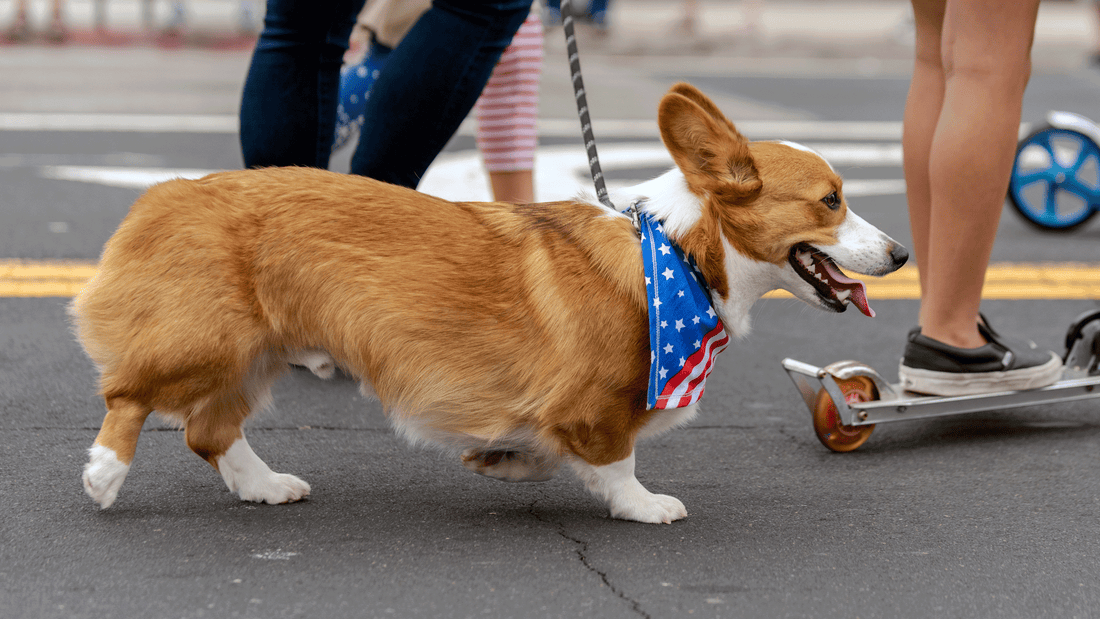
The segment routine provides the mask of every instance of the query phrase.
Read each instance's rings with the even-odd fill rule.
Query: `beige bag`
[[[375,41],[390,48],[396,47],[401,40],[423,13],[431,7],[431,0],[367,0],[366,4],[360,14],[358,20],[358,25],[373,33]]]

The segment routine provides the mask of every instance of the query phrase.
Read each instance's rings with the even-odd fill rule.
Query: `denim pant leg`
[[[327,168],[332,145],[339,86],[339,70],[353,25],[364,0],[327,0],[323,2],[308,0],[268,0],[263,30],[257,43],[243,90],[240,117],[240,139],[245,168],[296,165]]]
[[[365,122],[350,169],[354,173],[413,188],[417,186],[426,169],[447,143],[474,105],[504,50],[529,13],[532,0],[435,0],[432,7],[418,21],[387,59],[386,67],[374,84],[365,109]]]

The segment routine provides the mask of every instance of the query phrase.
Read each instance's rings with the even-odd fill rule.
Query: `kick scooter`
[[[1068,329],[1065,340],[1064,373],[1060,382],[1040,389],[952,397],[926,396],[904,391],[899,384],[890,384],[869,366],[855,361],[840,361],[821,368],[789,358],[783,360],[782,364],[810,410],[816,435],[824,446],[836,452],[848,452],[857,449],[869,438],[876,424],[898,421],[1089,399],[1100,396],[1100,310],[1093,310],[1078,317]]]

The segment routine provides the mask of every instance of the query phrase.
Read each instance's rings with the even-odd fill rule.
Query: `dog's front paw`
[[[280,504],[298,501],[310,494],[310,487],[308,483],[294,475],[273,473],[269,476],[259,480],[251,480],[246,483],[238,484],[236,490],[242,500],[272,504]]]
[[[89,451],[89,462],[85,465],[82,477],[85,490],[103,509],[110,507],[116,499],[121,486],[125,479],[130,467],[119,460],[115,451],[101,445],[94,445]]]
[[[629,496],[620,496],[610,507],[610,514],[613,518],[658,524],[662,523],[667,524],[687,516],[687,511],[682,502],[672,496],[653,494],[643,490],[643,493],[633,493]]]
[[[229,490],[238,494],[242,500],[278,504],[298,501],[310,493],[310,485],[296,476],[273,472],[254,452],[243,437],[238,440],[221,456],[216,461],[215,466],[221,474]]]

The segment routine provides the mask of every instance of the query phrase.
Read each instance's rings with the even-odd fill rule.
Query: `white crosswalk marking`
[[[482,201],[491,199],[488,180],[477,151],[467,150],[441,155],[429,169],[419,187],[421,191],[449,200]],[[537,151],[535,176],[537,200],[544,201],[569,199],[584,191],[592,191],[585,150],[578,146],[542,146]],[[39,167],[40,176],[51,179],[91,183],[122,188],[144,189],[154,184],[176,178],[198,178],[216,171],[207,169],[104,166],[52,165]],[[611,190],[619,189],[644,180],[630,170],[642,168],[651,176],[674,164],[663,146],[650,142],[606,144],[599,149],[601,164]],[[900,144],[862,144],[814,143],[809,145],[837,166],[901,166]],[[902,194],[906,186],[902,179],[883,179],[865,180],[850,178],[845,181],[845,194],[849,197]]]
[[[0,131],[168,132],[213,133],[237,133],[239,126],[237,115],[217,114],[148,114],[0,112]],[[751,139],[828,140],[901,140],[901,121],[819,121],[747,120],[736,122],[738,129]],[[598,139],[615,136],[620,137],[659,138],[655,119],[593,119],[592,125]],[[539,135],[545,137],[571,137],[580,135],[579,121],[575,118],[539,118],[537,126]],[[476,123],[469,117],[458,130],[459,135],[475,135]]]
[[[568,200],[582,192],[593,192],[584,149],[579,146],[543,146],[537,150],[535,177],[537,201]],[[487,178],[476,150],[442,154],[427,172],[419,187],[421,191],[446,199],[479,201],[492,199]],[[673,163],[663,145],[651,142],[612,143],[599,146],[599,157],[609,190],[620,189],[646,179],[615,173],[633,168],[643,168],[653,177],[659,169],[672,167]],[[886,167],[901,167],[901,144],[882,143],[856,144],[830,143],[808,143],[835,166]],[[899,178],[869,180],[847,179],[843,188],[847,197],[904,194],[904,181]]]
[[[57,131],[112,132],[219,133],[237,133],[239,126],[237,115],[137,114],[84,113],[0,113],[0,131]]]
[[[177,178],[198,179],[217,170],[131,167],[56,165],[58,166],[43,166],[39,171],[40,175],[45,178],[92,183],[123,188],[145,189],[155,184]]]
[[[820,153],[836,167],[901,168],[900,122],[780,121],[742,121],[737,126],[752,139],[784,139],[798,141]],[[0,131],[84,131],[88,132],[141,131],[224,133],[236,132],[236,117],[221,115],[29,114],[0,114]],[[593,122],[597,135],[605,141],[597,144],[602,167],[610,189],[618,189],[647,179],[673,163],[658,137],[656,124],[650,120],[606,119]],[[579,143],[572,145],[539,145],[536,158],[536,199],[543,201],[567,199],[592,189],[585,151]],[[428,171],[420,186],[421,191],[452,200],[491,200],[488,181],[479,154],[474,150],[443,153]],[[215,170],[126,166],[39,165],[38,172],[44,178],[140,189],[174,178],[197,178]],[[898,169],[897,178],[858,179],[849,174],[844,186],[847,197],[903,194],[905,186]],[[580,137],[577,119],[539,119],[538,133],[542,139]],[[468,120],[459,131],[459,135],[472,135],[475,125]],[[628,138],[629,142],[611,142]]]

